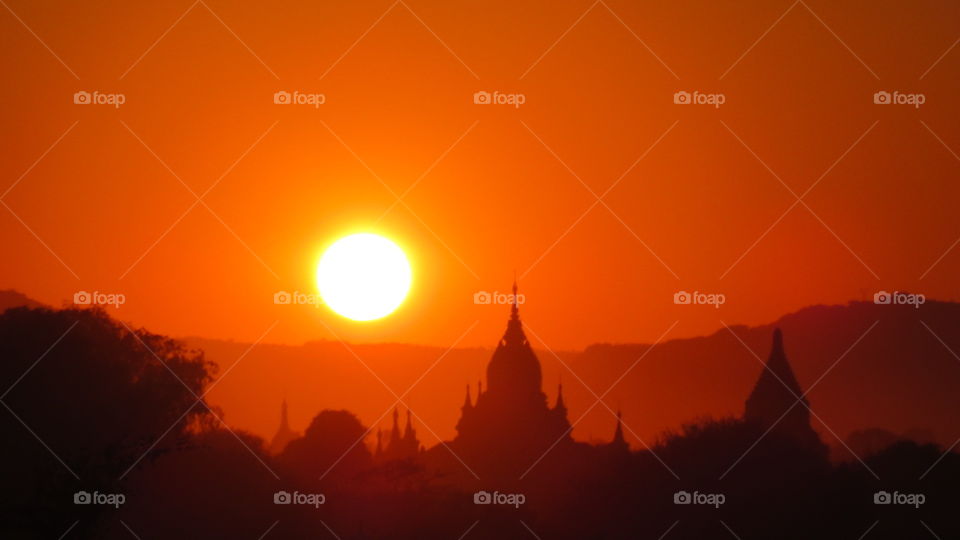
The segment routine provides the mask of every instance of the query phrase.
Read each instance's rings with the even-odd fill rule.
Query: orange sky
[[[579,348],[594,342],[653,341],[679,319],[671,337],[705,334],[727,323],[763,323],[802,306],[870,297],[876,290],[911,290],[955,300],[960,248],[948,251],[960,235],[958,118],[960,5],[946,2],[673,2],[365,2],[165,2],[154,6],[128,2],[7,2],[0,15],[1,190],[0,235],[5,251],[0,284],[57,306],[80,290],[123,293],[128,301],[114,314],[160,333],[255,341],[286,343],[337,337],[355,342],[397,341],[449,346],[476,322],[460,344],[491,346],[503,329],[505,309],[472,303],[475,291],[508,291],[515,269],[528,300],[522,311],[531,330],[554,349]],[[405,247],[415,267],[414,289],[401,310],[380,322],[356,325],[320,308],[273,305],[276,290],[314,292],[313,273],[321,248],[345,233],[367,230],[385,234]],[[673,305],[677,290],[723,293],[723,307]],[[880,90],[924,94],[923,106],[873,104],[873,94]],[[678,90],[725,94],[723,106],[675,105]],[[273,104],[277,90],[325,94],[321,106]],[[522,106],[473,104],[479,90],[525,94]],[[74,92],[123,93],[124,105],[75,105]]]

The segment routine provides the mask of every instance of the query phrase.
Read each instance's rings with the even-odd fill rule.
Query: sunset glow
[[[664,1],[222,0],[124,1],[0,0],[0,245],[0,538],[257,538],[264,539],[754,539],[807,540],[960,539],[960,279],[960,0],[846,2],[825,0]]]
[[[403,250],[390,240],[374,234],[360,233],[342,238],[327,249],[320,260],[317,271],[317,285],[325,304],[338,314],[356,321],[369,321],[379,319],[393,312],[405,299],[410,288],[412,277],[410,265]]]

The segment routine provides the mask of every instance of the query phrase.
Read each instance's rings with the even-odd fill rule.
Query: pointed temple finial
[[[803,390],[798,382],[785,352],[782,331],[777,327],[773,332],[771,351],[768,359],[745,403],[744,419],[764,429],[773,430],[775,427],[778,433],[792,438],[820,451],[825,451],[817,434],[810,425],[809,403]]]
[[[782,380],[782,384],[786,384],[790,386],[792,391],[799,396],[800,391],[788,362],[785,352],[782,332],[780,328],[775,328],[773,334],[772,339],[771,352],[766,364],[767,370],[772,372],[776,377]]]
[[[413,428],[412,424],[411,411],[408,406],[407,413],[407,419],[406,428],[404,434],[404,439],[409,440],[415,438],[415,431]]]
[[[280,419],[280,424],[278,429],[271,440],[268,450],[272,455],[276,455],[282,452],[290,441],[296,438],[298,434],[289,428],[288,407],[285,396],[281,402]]]
[[[519,301],[518,286],[515,280],[512,288],[513,296],[510,308],[510,317],[508,321],[506,330],[501,341],[501,346],[518,346],[522,347],[527,345],[527,340],[522,328],[522,323],[519,317]]]
[[[512,289],[513,295],[513,302],[511,308],[511,320],[518,320],[518,288],[516,276],[516,272],[514,272],[514,281]]]
[[[783,341],[782,332],[780,328],[776,328],[774,331],[773,336],[772,351],[783,353]]]
[[[393,423],[391,431],[391,436],[390,438],[391,442],[396,441],[400,439],[399,416],[398,409],[399,408],[395,406],[393,413]]]
[[[622,424],[622,414],[620,409],[618,408],[616,416],[617,416],[616,428],[613,440],[614,444],[625,444],[625,440],[623,435]]]

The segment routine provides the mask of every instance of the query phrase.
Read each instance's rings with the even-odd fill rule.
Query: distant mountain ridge
[[[595,344],[580,352],[536,351],[544,369],[544,390],[552,403],[561,379],[575,437],[581,440],[610,440],[616,422],[612,410],[623,410],[627,441],[637,447],[652,443],[664,432],[704,416],[736,416],[742,413],[745,401],[767,360],[774,328],[783,330],[786,355],[813,411],[813,427],[835,448],[854,431],[878,427],[896,433],[929,432],[938,443],[949,447],[960,435],[960,360],[949,350],[960,351],[960,303],[929,301],[919,308],[858,302],[831,306],[812,306],[784,316],[774,323],[753,327],[734,325],[703,337],[668,340],[655,346],[639,363],[650,344]],[[377,379],[381,379],[400,395],[445,351],[441,348],[406,345],[349,345],[363,363],[339,342],[315,342],[302,346],[279,349],[256,347],[214,394],[233,420],[269,436],[279,421],[279,402],[285,394],[291,402],[291,424],[300,429],[320,408],[346,408],[358,413],[363,421],[389,427],[383,415],[397,400]],[[451,438],[468,383],[474,390],[493,348],[451,350],[404,399],[431,428],[421,431],[426,445]],[[259,387],[277,409],[247,411],[235,396],[244,387]],[[234,343],[227,352],[218,342],[196,342],[218,361],[239,356],[247,346]],[[623,373],[628,372],[605,396],[606,407],[594,403]],[[279,363],[292,369],[287,376],[269,366]]]
[[[616,422],[611,410],[622,409],[627,441],[636,447],[652,444],[661,434],[701,417],[739,415],[769,353],[774,328],[782,328],[786,355],[811,406],[813,426],[832,447],[854,432],[877,427],[894,433],[925,432],[947,448],[960,437],[960,359],[960,303],[929,300],[919,308],[855,301],[844,305],[814,305],[786,315],[771,324],[752,327],[733,325],[702,337],[667,340],[650,349],[650,344],[594,344],[579,352],[536,351],[543,368],[544,390],[552,404],[560,379],[577,440],[610,440]],[[426,424],[418,430],[427,447],[452,437],[468,383],[475,391],[493,348],[453,349],[437,362],[446,351],[439,347],[397,344],[343,344],[333,341],[317,341],[298,346],[260,344],[248,351],[248,343],[186,337],[189,345],[203,349],[225,375],[208,396],[231,424],[270,439],[280,422],[280,403],[287,398],[291,429],[302,430],[320,409],[349,409],[366,424],[388,428],[389,412],[399,397],[415,384],[404,400]],[[0,292],[0,309],[18,305],[41,305],[13,290]],[[594,403],[619,379],[603,400],[608,407]]]
[[[960,435],[960,393],[960,360],[954,353],[960,350],[960,303],[931,301],[919,308],[858,302],[833,306],[812,306],[784,316],[774,323],[757,327],[731,326],[706,337],[671,341],[656,347],[620,384],[630,388],[645,388],[624,406],[625,414],[643,414],[644,410],[657,410],[670,426],[702,414],[740,414],[746,396],[759,375],[760,360],[766,361],[774,328],[782,328],[786,353],[814,413],[813,425],[829,443],[833,436],[845,438],[853,431],[878,426],[894,432],[931,431],[938,442],[949,447]],[[625,368],[647,349],[648,345],[594,345],[586,349],[575,364],[585,379],[602,380]]]

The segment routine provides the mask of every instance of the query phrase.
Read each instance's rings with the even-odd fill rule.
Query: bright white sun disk
[[[409,290],[412,279],[411,267],[403,250],[390,240],[376,234],[360,233],[342,238],[329,247],[322,256],[317,269],[317,283],[322,300],[336,313],[355,321],[368,321],[381,318],[393,312],[404,300]]]

